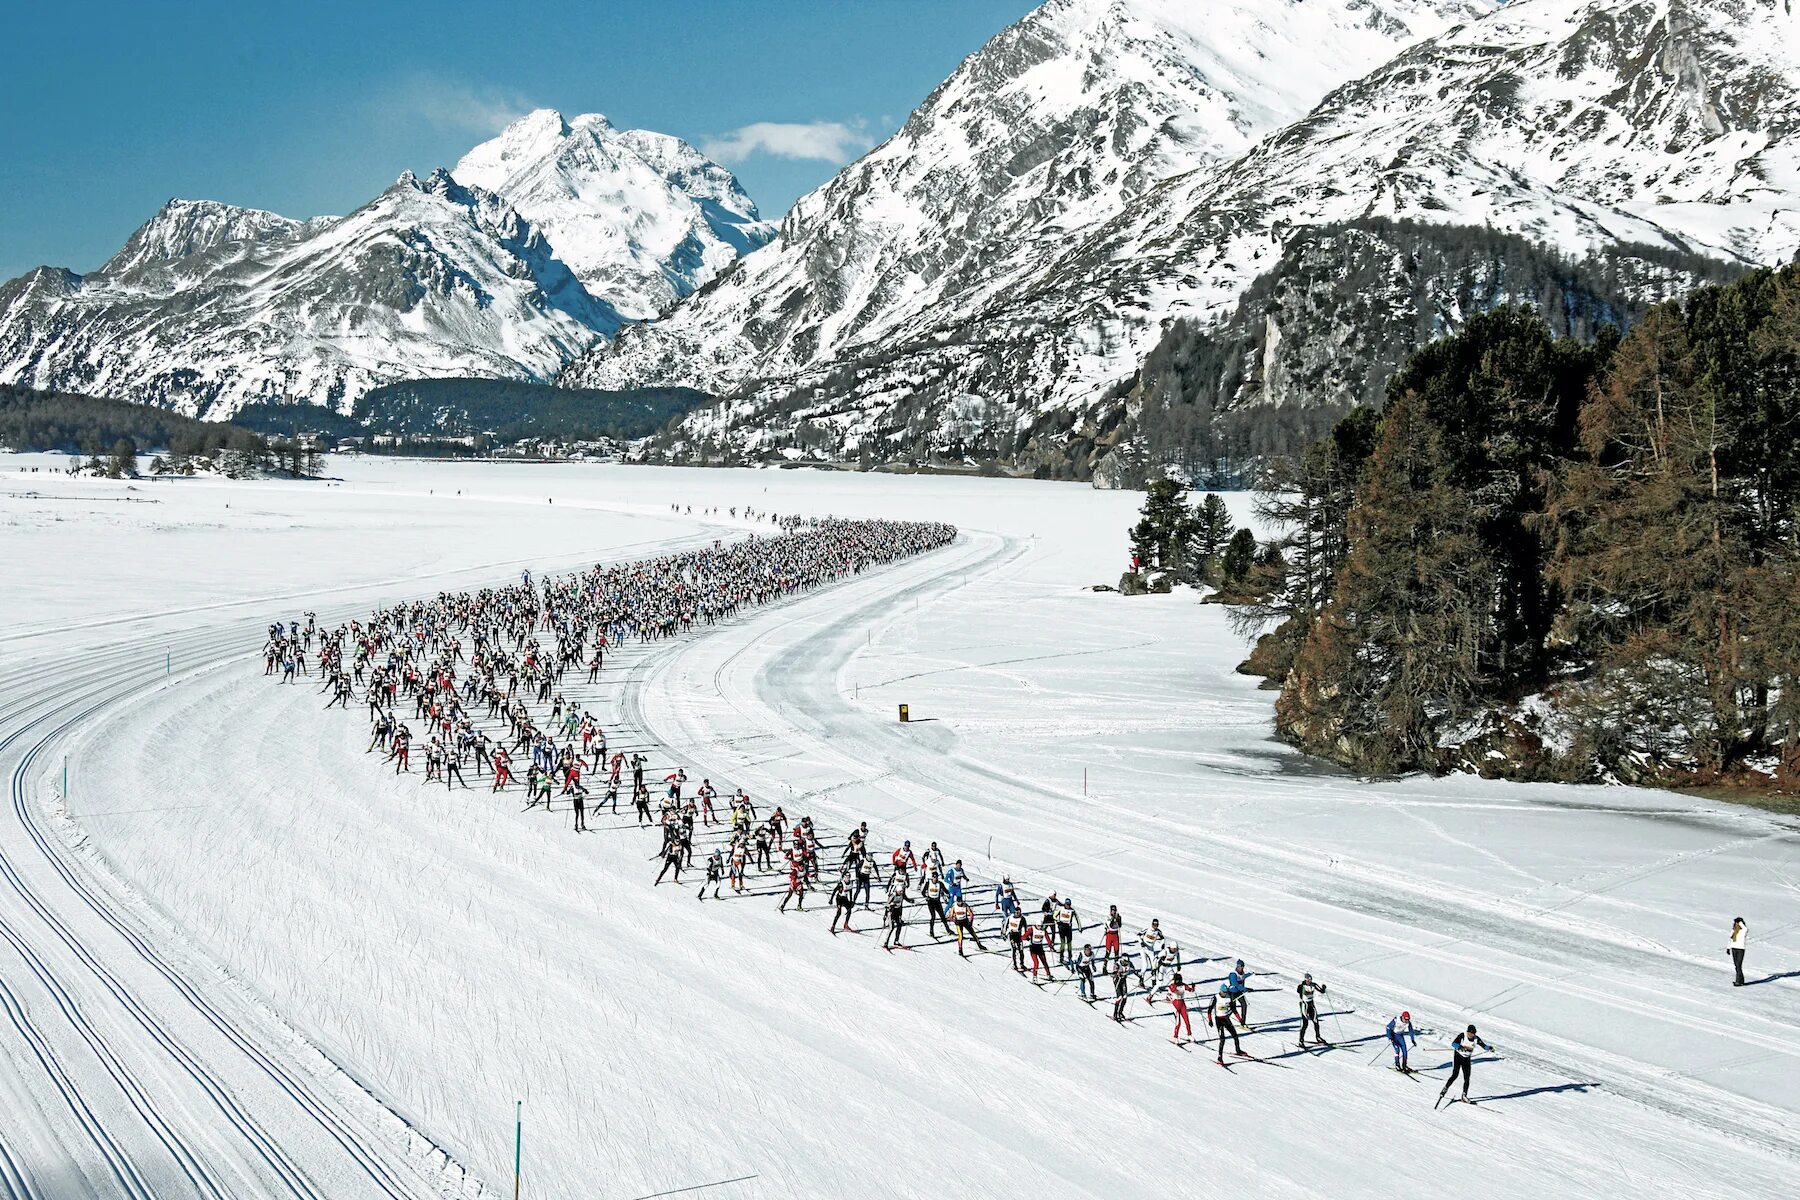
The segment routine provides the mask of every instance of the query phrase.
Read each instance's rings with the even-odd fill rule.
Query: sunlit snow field
[[[1298,756],[1271,736],[1272,694],[1231,670],[1245,652],[1218,610],[1187,594],[1129,599],[1085,589],[1118,579],[1139,495],[1036,482],[788,472],[331,460],[336,484],[94,481],[17,471],[59,456],[0,457],[0,673],[123,640],[158,660],[172,632],[218,626],[209,654],[245,657],[189,675],[87,725],[72,747],[68,835],[199,950],[499,1193],[511,1190],[513,1101],[526,1100],[526,1195],[629,1198],[708,1183],[717,1196],[1399,1196],[1787,1195],[1800,1146],[1800,834],[1793,819],[1667,793],[1426,779],[1362,781]],[[326,713],[312,688],[273,686],[256,654],[266,622],[312,609],[327,618],[388,601],[744,532],[701,509],[736,504],[783,512],[954,520],[967,534],[956,546],[644,652],[631,651],[599,688],[569,687],[651,756],[839,827],[868,818],[878,841],[936,839],[978,874],[1072,895],[1089,921],[1117,902],[1133,930],[1158,915],[1213,987],[1235,956],[1257,971],[1252,1020],[1290,1018],[1299,971],[1331,984],[1326,1033],[1352,1046],[1322,1055],[1295,1053],[1291,1020],[1246,1041],[1265,1061],[1218,1069],[1208,1049],[1171,1047],[1165,1009],[1118,1029],[1064,987],[1032,989],[991,956],[962,962],[944,945],[885,955],[876,936],[830,937],[824,913],[776,915],[774,896],[698,905],[692,889],[653,888],[655,838],[602,817],[591,835],[480,790],[449,793],[377,769],[360,711]],[[1500,1054],[1476,1066],[1477,1108],[1431,1111],[1441,1069],[1416,1082],[1382,1069],[1379,1025],[1403,1006],[1437,1032],[1476,1022]],[[1751,925],[1750,988],[1732,989],[1722,942],[1733,915]],[[1414,1065],[1445,1064],[1442,1031],[1425,1038]]]

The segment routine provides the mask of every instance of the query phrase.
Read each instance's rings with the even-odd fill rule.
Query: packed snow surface
[[[1137,496],[1047,483],[870,475],[332,460],[336,484],[78,481],[15,469],[54,458],[0,459],[0,551],[15,568],[0,599],[0,736],[20,790],[0,842],[27,891],[0,883],[0,978],[33,1037],[0,1036],[0,1184],[29,1196],[198,1194],[184,1152],[229,1196],[510,1194],[515,1100],[525,1100],[525,1195],[636,1197],[716,1183],[698,1196],[1118,1196],[1224,1191],[1261,1196],[1537,1196],[1786,1196],[1800,1148],[1798,833],[1793,818],[1672,793],[1421,778],[1362,780],[1318,766],[1271,737],[1271,696],[1231,670],[1244,648],[1193,594],[1128,599],[1084,589],[1117,578]],[[772,894],[697,904],[692,886],[653,888],[655,837],[604,815],[591,833],[479,790],[449,792],[377,769],[360,712],[326,712],[311,686],[278,687],[261,672],[261,631],[270,620],[316,610],[327,624],[381,602],[745,535],[745,523],[703,509],[745,504],[782,514],[942,518],[964,530],[957,545],[675,640],[623,651],[597,687],[567,686],[626,745],[814,819],[829,836],[867,818],[877,846],[936,839],[977,876],[1073,896],[1087,923],[1117,902],[1131,932],[1158,916],[1207,990],[1242,956],[1253,972],[1251,1060],[1215,1067],[1209,1046],[1171,1046],[1166,1008],[1133,1000],[1122,1029],[1061,986],[1033,989],[991,954],[962,961],[944,944],[888,955],[874,936],[829,936],[824,912],[777,915]],[[1475,1106],[1432,1111],[1448,1034],[1473,1020],[1498,1051],[1475,1065]],[[1324,1031],[1345,1048],[1305,1054],[1293,1046],[1293,986],[1303,970],[1329,985]],[[1425,1028],[1416,1080],[1386,1070],[1381,1025],[1403,1007]],[[74,891],[86,887],[237,1034],[195,1021],[196,1006]],[[75,682],[110,701],[51,738],[33,715],[68,701]],[[1740,914],[1750,922],[1749,988],[1730,988],[1725,929]],[[185,1050],[245,1116],[234,1124],[168,1047]],[[246,1045],[294,1077],[326,1117],[272,1086]],[[300,1188],[255,1152],[254,1130],[285,1152]],[[79,1122],[46,1061],[92,1110]],[[147,1020],[101,983],[105,972],[125,985]],[[159,1099],[146,1118],[120,1075]]]

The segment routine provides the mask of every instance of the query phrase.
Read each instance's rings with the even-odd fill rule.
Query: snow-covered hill
[[[1497,12],[1426,40],[1326,96],[1312,111],[1229,160],[1173,176],[1132,198],[1096,229],[1067,239],[966,306],[946,303],[860,344],[831,343],[809,358],[784,350],[798,338],[742,348],[772,325],[746,325],[742,334],[711,321],[736,284],[765,269],[778,249],[765,250],[655,330],[620,339],[617,364],[633,363],[659,340],[715,364],[707,383],[742,383],[738,400],[693,413],[671,444],[750,452],[877,444],[877,457],[938,450],[979,432],[1024,465],[1057,463],[1071,445],[1085,445],[1091,467],[1095,440],[1118,413],[1094,410],[1113,384],[1132,375],[1171,318],[1209,321],[1226,313],[1306,230],[1377,215],[1516,232],[1576,256],[1631,241],[1744,261],[1773,261],[1799,247],[1800,16],[1783,0],[1516,0]],[[568,373],[588,379],[631,376],[589,369],[597,353]],[[772,296],[768,307],[782,313],[805,309],[801,298]]]
[[[714,277],[740,255],[767,243],[775,228],[759,218],[756,207],[731,173],[679,138],[644,130],[617,130],[599,113],[568,119],[546,108],[520,119],[495,138],[471,150],[451,171],[457,180],[500,194],[554,244],[563,260],[588,287],[633,321],[654,317]]]
[[[0,381],[103,394],[171,407],[192,415],[226,416],[247,402],[282,397],[344,407],[380,384],[421,377],[468,376],[547,381],[575,356],[631,319],[650,316],[710,279],[739,253],[766,242],[771,232],[731,174],[677,139],[644,131],[616,131],[596,114],[566,122],[554,112],[537,112],[471,152],[456,169],[421,180],[408,173],[373,201],[345,217],[304,221],[208,201],[172,200],[99,269],[87,276],[45,267],[0,286]]]
[[[1377,66],[1408,42],[1487,12],[1491,0],[1238,0],[1201,5],[1184,0],[1050,0],[965,60],[889,140],[794,206],[773,245],[745,259],[716,286],[653,326],[632,329],[615,347],[600,347],[565,375],[570,385],[607,386],[652,379],[719,390],[815,368],[859,348],[891,345],[930,328],[952,330],[979,315],[992,299],[1036,276],[1072,243],[1169,177],[1236,158],[1267,134],[1301,117],[1331,88]]]

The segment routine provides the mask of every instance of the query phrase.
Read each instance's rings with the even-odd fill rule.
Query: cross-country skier
[[[1025,939],[1030,953],[1031,977],[1035,982],[1040,966],[1044,971],[1046,982],[1055,982],[1046,953],[1047,935],[1042,924],[1027,925]]]
[[[1188,1038],[1192,1037],[1191,1021],[1185,997],[1195,991],[1195,985],[1185,983],[1182,974],[1177,970],[1168,986],[1168,997],[1175,1014],[1175,1021],[1171,1040],[1182,1041],[1184,1027]]]
[[[955,928],[959,957],[966,957],[964,942],[965,935],[974,942],[978,950],[986,949],[975,928],[973,908],[959,895],[950,909],[949,916]]]
[[[704,901],[707,885],[712,885],[715,900],[719,899],[725,869],[722,853],[715,849],[708,858],[705,869],[705,876],[700,886],[697,899]]]
[[[885,908],[886,912],[887,933],[884,938],[884,947],[904,947],[903,932],[905,921],[904,917],[906,901],[904,892],[896,891],[888,896]]]
[[[944,880],[946,895],[953,904],[962,900],[963,889],[967,881],[967,874],[961,859],[957,859],[953,864],[944,874]]]
[[[680,873],[686,853],[675,826],[665,826],[665,848],[663,854],[663,866],[654,883],[660,884],[666,874],[673,870],[673,880],[678,886]]]
[[[1114,957],[1121,954],[1121,930],[1123,922],[1116,904],[1111,904],[1104,925],[1104,936],[1103,940],[1104,954],[1103,966],[1110,970]]]
[[[1248,973],[1243,960],[1238,958],[1232,971],[1228,973],[1225,988],[1231,996],[1236,1008],[1238,1021],[1248,1031],[1249,1025],[1247,1014]]]
[[[840,877],[832,892],[832,899],[835,909],[831,924],[831,932],[836,934],[838,921],[842,919],[845,931],[855,932],[849,921],[855,906],[855,897],[854,886],[847,877]]]
[[[1130,992],[1130,978],[1134,974],[1129,965],[1129,960],[1121,953],[1113,959],[1110,975],[1114,990],[1114,1003],[1112,1018],[1115,1022],[1124,1023],[1124,1012]]]
[[[1306,1034],[1310,1024],[1320,1046],[1330,1046],[1329,1042],[1324,1038],[1319,1023],[1316,996],[1325,994],[1328,990],[1325,984],[1315,982],[1311,974],[1307,973],[1296,989],[1298,998],[1300,1019],[1299,1046],[1304,1049],[1307,1044]]]
[[[1013,967],[1016,972],[1023,974],[1025,969],[1024,950],[1025,923],[1022,915],[1015,910],[1006,916],[1003,926],[1004,934],[1010,948]]]
[[[1150,966],[1148,974],[1148,1002],[1153,1003],[1165,977],[1174,975],[1182,964],[1182,953],[1179,945],[1165,940],[1163,946]]]
[[[1140,931],[1139,941],[1145,955],[1144,968],[1149,968],[1155,963],[1163,948],[1165,937],[1157,918],[1153,918],[1148,927]]]
[[[785,911],[789,900],[796,901],[797,910],[803,912],[807,878],[803,859],[798,853],[790,852],[788,857],[789,869],[789,886],[786,894],[778,907],[778,911]]]
[[[1078,996],[1085,1001],[1092,1003],[1096,1000],[1095,977],[1099,967],[1091,944],[1084,944],[1081,952],[1074,962],[1078,978]]]
[[[1223,1047],[1227,1036],[1231,1038],[1234,1048],[1234,1054],[1241,1057],[1249,1057],[1242,1049],[1238,1032],[1233,1021],[1236,999],[1223,985],[1212,999],[1207,1012],[1208,1023],[1214,1027],[1218,1034],[1217,1061],[1222,1065],[1224,1061]]]
[[[1053,915],[1058,944],[1059,962],[1066,968],[1073,969],[1074,965],[1073,937],[1078,917],[1071,900],[1064,898],[1058,904]]]
[[[1386,1035],[1394,1052],[1394,1069],[1406,1073],[1411,1073],[1409,1062],[1407,1038],[1411,1038],[1412,1044],[1416,1046],[1418,1034],[1413,1027],[1409,1011],[1402,1011],[1397,1017],[1390,1019],[1386,1027]]]
[[[1462,1083],[1461,1101],[1471,1103],[1468,1093],[1472,1079],[1472,1063],[1477,1049],[1492,1052],[1492,1047],[1479,1037],[1476,1027],[1472,1023],[1466,1030],[1452,1039],[1450,1047],[1453,1055],[1452,1072],[1440,1093],[1438,1100],[1439,1104],[1460,1076]]]
[[[937,925],[941,922],[947,934],[950,930],[950,924],[945,914],[943,899],[943,884],[939,875],[928,872],[922,883],[921,888],[928,914],[928,936],[935,938]]]

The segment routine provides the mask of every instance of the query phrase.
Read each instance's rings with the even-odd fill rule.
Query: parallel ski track
[[[226,625],[78,657],[74,673],[63,655],[29,661],[6,680],[16,697],[0,709],[0,726],[26,717],[26,723],[0,740],[0,754],[19,753],[8,784],[13,810],[33,846],[69,890],[177,992],[187,1004],[329,1136],[385,1197],[407,1200],[433,1190],[407,1183],[299,1073],[251,1039],[198,988],[92,882],[55,833],[45,828],[28,796],[31,771],[55,742],[106,709],[143,690],[169,684],[165,672],[143,665],[160,651],[181,656],[184,677],[258,655],[242,650],[241,629]],[[151,1012],[34,890],[0,843],[0,876],[155,1044],[211,1101],[223,1119],[294,1200],[330,1200],[234,1097],[231,1089]],[[0,937],[17,953],[180,1171],[188,1186],[181,1195],[232,1200],[233,1191],[157,1109],[140,1076],[86,1018],[70,987],[37,952],[24,932],[0,917]],[[157,1200],[158,1194],[115,1131],[108,1130],[23,1004],[0,977],[0,1008],[94,1147],[122,1195],[134,1200]],[[240,610],[350,592],[363,597],[392,590],[401,580],[200,606],[180,613]],[[0,1200],[62,1200],[31,1188],[29,1174],[0,1140]],[[613,546],[600,557],[611,560],[650,546],[666,549],[710,543],[711,533]],[[344,1071],[344,1075],[448,1164],[453,1158]],[[547,561],[512,559],[433,573],[407,580],[468,576],[499,567]],[[330,621],[361,614],[367,606],[357,602],[330,613]],[[570,565],[593,563],[594,555],[581,553],[556,560]],[[112,626],[146,618],[132,615],[89,624]],[[39,636],[34,633],[8,635],[8,640]]]
[[[856,765],[841,787],[867,786],[895,775],[933,796],[960,791],[951,775],[963,774],[966,790],[992,793],[995,784],[1042,800],[1067,801],[1067,794],[954,755],[933,759],[935,774],[931,780],[889,762],[872,747],[836,744],[827,729],[805,730],[792,717],[803,714],[776,685],[796,665],[824,664],[821,646],[843,627],[868,621],[905,599],[948,590],[1004,567],[1025,549],[1016,539],[1002,539],[973,561],[947,562],[933,575],[822,616],[810,610],[764,624],[713,671],[714,691],[754,727],[791,747]],[[1691,1094],[1680,1098],[1668,1092],[1672,1079],[1665,1071],[1634,1069],[1609,1055],[1540,1032],[1534,1037],[1518,1030],[1530,1040],[1507,1049],[1511,1058],[1557,1076],[1606,1079],[1608,1089],[1636,1102],[1709,1127],[1728,1138],[1744,1139],[1754,1127],[1756,1143],[1800,1159],[1800,1141],[1783,1114],[1746,1100],[1720,1109],[1721,1095],[1709,1085],[1683,1080]],[[1133,848],[1142,861],[1177,863],[1199,875],[1232,875],[1234,907],[1285,919],[1293,916],[1294,892],[1275,881],[1232,868],[1228,861],[1129,832],[1135,815],[1120,809],[1108,843]],[[1315,917],[1314,926],[1341,930],[1346,936],[1471,970],[1485,967],[1473,950],[1421,944],[1415,936],[1391,935]],[[814,625],[804,641],[783,650],[752,682],[754,696],[735,696],[727,685],[730,669],[759,642],[801,621]],[[1456,906],[1420,893],[1407,899],[1425,911],[1399,912],[1395,897],[1366,905],[1347,895],[1320,896],[1314,879],[1310,898],[1325,906],[1341,903],[1350,911],[1430,925],[1433,912],[1447,920]],[[1667,1018],[1666,1007],[1589,987],[1544,972],[1525,980],[1648,1017]],[[669,741],[645,715],[643,696],[678,659],[669,654],[633,683],[620,703],[628,719],[645,737]],[[1191,920],[1201,935],[1194,944],[1234,944],[1263,961],[1298,974],[1282,947]],[[1773,1030],[1762,1032],[1698,1017],[1719,1036],[1747,1042],[1770,1053],[1793,1054],[1794,1043]],[[1383,1005],[1398,1006],[1418,1000],[1393,994],[1374,980],[1357,978],[1356,989]],[[813,805],[851,823],[863,818],[833,800],[835,785],[808,796]],[[1111,861],[1107,868],[1121,877],[1159,883],[1156,873]],[[1069,823],[1042,804],[1030,807],[1034,822]],[[712,769],[717,778],[729,778],[734,767],[721,761]],[[1098,797],[1083,798],[1090,807],[1117,808]],[[1232,852],[1261,851],[1260,847],[1232,843]],[[931,798],[888,823],[928,807]],[[1014,882],[1024,884],[1024,875],[1014,870]],[[1302,866],[1288,861],[1289,872]]]

